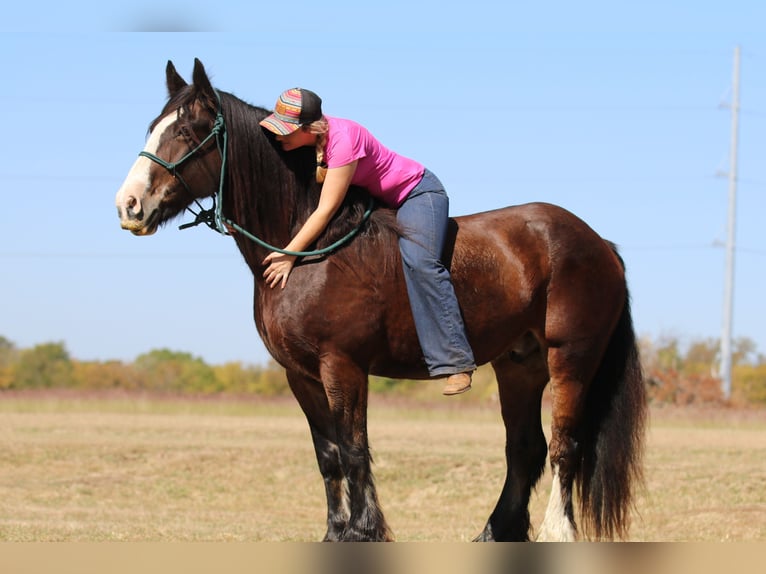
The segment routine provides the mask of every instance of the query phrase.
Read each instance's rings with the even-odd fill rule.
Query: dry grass
[[[136,398],[104,399],[0,396],[0,541],[314,541],[324,535],[324,496],[306,424],[295,403],[160,401]],[[654,410],[647,444],[646,463],[647,486],[639,498],[631,537],[643,541],[766,541],[766,415],[762,412]],[[370,432],[380,497],[391,527],[401,541],[467,541],[480,532],[498,496],[504,476],[503,429],[495,408],[459,407],[455,400],[446,408],[374,404],[370,414]],[[540,525],[545,508],[550,477],[547,472],[530,504],[533,524]]]

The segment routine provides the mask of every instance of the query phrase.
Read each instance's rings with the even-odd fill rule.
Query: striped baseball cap
[[[272,132],[279,135],[287,135],[297,130],[301,125],[311,123],[322,118],[321,99],[315,92],[301,88],[291,88],[281,93],[275,105],[274,112],[261,121],[260,125]]]

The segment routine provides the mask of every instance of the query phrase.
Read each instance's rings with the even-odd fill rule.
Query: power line
[[[94,175],[96,176],[78,175],[44,174],[36,173],[16,173],[14,174],[0,174],[0,180],[21,180],[28,181],[32,180],[51,181],[59,182],[64,181],[78,182],[89,181],[99,182],[106,181],[121,181],[122,178],[118,176]]]
[[[693,251],[716,250],[722,247],[722,244],[670,244],[638,245],[624,244],[620,243],[618,246],[621,251],[631,250],[632,251]],[[734,250],[738,253],[744,253],[752,255],[761,255],[766,256],[766,250],[762,249],[745,247],[741,246],[736,246]]]
[[[113,260],[118,259],[192,259],[214,259],[239,258],[239,252],[223,253],[200,253],[196,252],[192,253],[141,253],[73,252],[0,252],[0,259],[109,259]]]

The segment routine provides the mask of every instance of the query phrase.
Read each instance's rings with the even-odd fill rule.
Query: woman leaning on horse
[[[441,260],[448,224],[449,200],[442,184],[436,176],[419,163],[396,153],[383,146],[366,128],[351,120],[323,115],[321,98],[311,90],[293,87],[279,96],[273,113],[259,123],[274,134],[286,152],[306,146],[315,146],[317,155],[317,178],[322,184],[318,206],[286,247],[286,251],[303,251],[322,233],[344,200],[350,185],[364,188],[379,201],[397,210],[397,220],[403,231],[399,243],[406,285],[418,337],[430,377],[448,377],[443,391],[445,395],[460,394],[470,389],[472,374],[476,367],[472,350],[467,340],[464,325],[449,273]],[[278,285],[284,288],[297,257],[272,251],[264,260],[266,281],[272,288]]]

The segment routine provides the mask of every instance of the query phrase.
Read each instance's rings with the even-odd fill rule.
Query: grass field
[[[5,395],[0,398],[0,541],[316,541],[324,535],[325,497],[305,421],[293,400],[279,402],[162,400],[134,397],[94,397]],[[383,404],[373,397],[369,424],[379,495],[389,523],[399,541],[467,541],[480,532],[498,496],[504,476],[503,428],[496,408],[460,405],[456,400],[440,407]],[[630,540],[643,541],[766,541],[766,412],[719,410],[697,411],[653,409],[646,449],[646,486],[639,497]],[[532,524],[539,527],[547,501],[550,473],[546,472],[531,503]]]

